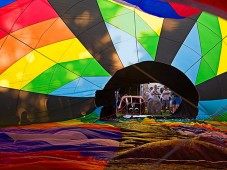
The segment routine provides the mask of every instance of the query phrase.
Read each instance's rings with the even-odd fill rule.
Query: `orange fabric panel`
[[[18,60],[23,57],[34,49],[48,45],[57,42],[73,38],[76,37],[72,33],[60,18],[56,18],[36,24],[19,30],[13,33],[7,37],[5,37],[0,40],[0,44],[2,48],[0,50],[0,61],[1,65],[0,70],[0,74]]]
[[[17,31],[11,34],[11,35],[15,37],[26,44],[34,49],[44,46],[60,41],[73,38],[75,37],[64,23],[60,18],[55,18],[53,19],[52,19],[45,21],[39,23],[25,28]]]
[[[18,60],[26,54],[33,50],[32,49],[26,45],[21,42],[17,40],[13,37],[12,36],[8,36],[5,41],[1,49],[0,50],[0,61],[1,65],[0,70],[0,74],[5,71],[8,67]]]
[[[39,43],[38,43],[36,48],[39,48],[47,45],[50,44],[61,41],[69,39],[75,38],[75,36],[69,29],[62,20],[61,18],[58,18],[48,30],[46,30],[46,31]]]
[[[6,33],[11,33],[18,30],[29,26],[40,22],[54,18],[58,16],[54,9],[52,7],[47,1],[48,0],[16,0],[16,1],[5,6],[1,8],[0,9],[0,28],[4,30],[3,32],[0,32],[0,38],[2,38],[8,34]]]

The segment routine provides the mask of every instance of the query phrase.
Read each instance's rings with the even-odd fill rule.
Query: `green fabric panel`
[[[110,75],[96,60],[92,58],[88,58],[88,59],[77,60],[68,62],[61,63],[62,66],[69,70],[70,70],[77,75],[82,76],[80,77],[97,76],[110,76]]]
[[[135,37],[135,31],[134,12],[117,4],[111,2],[105,1],[101,0],[103,1],[97,1],[100,3],[98,3],[103,17],[105,21],[118,28],[122,30]]]
[[[220,121],[226,121],[227,119],[227,113],[225,113],[221,114],[220,116],[218,116],[217,120]]]
[[[78,60],[57,64],[44,72],[37,77],[32,81],[24,87],[23,86],[22,90],[40,93],[47,94],[76,79],[79,77],[87,76],[110,76],[108,72],[100,66],[100,65],[95,59],[91,58],[88,59]]]
[[[24,87],[21,89],[27,91],[40,93],[47,94],[72,81],[78,78],[79,76],[64,68],[61,65],[57,64],[45,71],[28,84]]]
[[[158,34],[147,24],[144,21],[140,16],[136,15],[135,17],[136,25],[136,29],[137,39],[140,43],[153,58],[154,60],[155,58],[157,49],[159,38]]]
[[[126,32],[132,36],[135,37],[135,33],[136,33],[136,37],[137,39],[140,43],[152,57],[154,60],[156,54],[158,43],[159,37],[157,33],[146,23],[145,24],[144,20],[133,11],[111,2],[101,0],[97,0],[102,14],[105,21]]]
[[[99,120],[99,115],[95,112],[93,112],[89,114],[82,117],[76,119],[82,120],[81,121],[86,123],[91,122],[97,122],[95,121]]]
[[[221,44],[222,38],[221,32],[219,24],[218,19],[217,17],[207,13],[202,13],[197,22],[198,24],[198,28],[200,39],[201,49],[203,58],[202,59],[198,73],[197,77],[196,84],[197,85],[216,76],[217,74],[220,57],[221,50],[222,46]]]

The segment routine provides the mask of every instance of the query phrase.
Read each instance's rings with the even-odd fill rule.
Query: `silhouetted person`
[[[21,114],[21,118],[20,125],[27,125],[32,123],[28,120],[27,116],[27,112],[25,111],[24,110]]]

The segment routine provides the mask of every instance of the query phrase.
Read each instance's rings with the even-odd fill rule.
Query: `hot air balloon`
[[[198,9],[182,4],[172,2],[156,0],[74,0],[6,0],[0,2],[0,102],[0,126],[18,125],[18,121],[26,114],[29,122],[34,123],[60,121],[80,117],[90,113],[98,107],[102,107],[112,102],[113,91],[124,86],[149,82],[159,82],[166,85],[182,96],[185,108],[182,112],[187,112],[186,117],[192,117],[199,120],[212,119],[223,121],[227,120],[227,72],[226,62],[227,58],[226,31],[227,24],[225,11],[219,16],[211,14],[212,10]],[[103,117],[108,117],[110,113],[104,113]]]

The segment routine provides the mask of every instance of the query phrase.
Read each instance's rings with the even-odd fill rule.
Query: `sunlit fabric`
[[[220,16],[226,19],[227,19],[227,2],[224,0],[164,0],[172,3],[177,3],[190,6],[190,7],[199,8],[200,10],[215,14],[216,15]]]
[[[144,1],[136,0],[125,0],[125,2],[127,2],[133,5],[137,8],[141,9],[141,10],[150,14],[165,18],[171,18],[180,19],[186,17],[190,17],[188,16],[194,15],[200,12],[200,10],[196,9],[186,6],[178,4],[165,2],[160,0],[142,0]],[[124,2],[123,0],[122,2]]]
[[[96,112],[78,119],[74,119],[66,121],[20,126],[0,129],[0,160],[2,169],[22,169],[26,168],[33,169],[84,169],[89,170],[98,169],[153,169],[155,166],[157,170],[164,166],[166,170],[180,168],[191,169],[195,167],[199,169],[206,169],[208,165],[212,169],[225,169],[227,164],[226,157],[227,135],[226,122],[221,122],[217,121],[213,122],[191,122],[186,120],[164,121],[156,121],[148,118],[141,120],[141,119],[114,121],[103,122],[95,121],[99,118]],[[162,161],[165,155],[169,156]]]
[[[227,169],[227,34],[227,0],[222,0],[0,0],[0,169],[14,170],[27,169],[82,169],[86,170],[121,169]],[[145,83],[160,83],[169,87],[171,91],[182,97],[182,102],[175,114],[164,113],[157,115],[125,115],[121,113],[116,114],[116,91],[133,86],[138,86]]]

